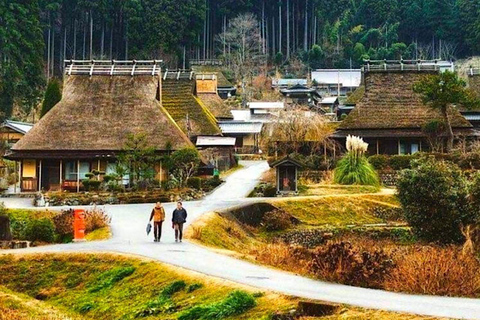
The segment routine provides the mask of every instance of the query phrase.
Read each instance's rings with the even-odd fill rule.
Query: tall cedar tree
[[[14,104],[21,105],[27,113],[36,105],[40,96],[41,90],[44,85],[43,64],[43,53],[44,47],[42,30],[39,19],[40,13],[38,1],[32,0],[28,1],[24,0],[14,1],[10,0],[0,1],[0,108],[1,118],[9,118],[12,113]]]
[[[41,113],[40,117],[42,117],[49,111],[61,100],[62,96],[60,85],[60,81],[56,78],[52,78],[48,83],[44,98],[42,105]]]

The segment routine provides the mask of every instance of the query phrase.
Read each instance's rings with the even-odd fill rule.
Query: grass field
[[[385,199],[393,198],[393,196],[360,195],[362,196],[337,196],[306,199],[301,198],[289,200],[282,200],[282,199],[271,201],[274,205],[284,210],[301,221],[304,226],[309,227],[327,225],[339,226],[348,225],[356,225],[380,223],[383,221],[372,214],[372,209],[379,206],[388,207],[390,203],[386,204],[381,204],[377,202],[380,201],[385,202]],[[375,199],[379,196],[378,201]],[[387,200],[392,202],[395,200]]]
[[[66,315],[71,315],[93,319],[129,319],[140,318],[175,319],[190,312],[192,308],[200,306],[211,307],[226,301],[232,293],[241,290],[255,301],[255,306],[242,311],[235,319],[258,319],[278,311],[285,312],[295,307],[297,300],[275,294],[256,294],[255,290],[219,280],[212,280],[200,275],[168,267],[158,263],[115,255],[79,254],[69,255],[30,255],[22,257],[0,256],[0,293],[12,292],[34,298]],[[20,309],[13,306],[12,298],[3,298],[1,304],[3,309]],[[26,307],[21,307],[27,317],[29,312]]]
[[[296,308],[299,299],[257,290],[225,281],[209,278],[205,276],[146,260],[116,255],[82,254],[69,254],[67,255],[52,255],[0,256],[0,320],[23,320],[38,319],[42,320],[73,319],[213,319],[271,319],[274,313],[286,313]],[[343,320],[376,319],[380,320],[395,319],[428,319],[411,315],[343,306],[339,306],[339,310],[332,315],[321,317],[309,317],[297,319],[316,319]]]

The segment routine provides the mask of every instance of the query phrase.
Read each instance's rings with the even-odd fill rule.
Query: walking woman
[[[154,242],[160,242],[161,235],[162,231],[162,226],[163,222],[165,219],[165,211],[161,203],[157,202],[151,213],[150,220],[148,221],[154,221]]]
[[[172,227],[175,231],[175,242],[182,242],[183,232],[183,224],[186,222],[187,214],[186,210],[182,207],[182,202],[177,202],[177,208],[173,211],[172,218]]]

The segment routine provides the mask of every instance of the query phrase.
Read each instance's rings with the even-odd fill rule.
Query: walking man
[[[172,219],[172,227],[175,231],[175,242],[182,242],[183,232],[183,225],[186,221],[187,215],[187,211],[183,208],[182,204],[183,203],[179,201],[176,208],[173,212]]]
[[[162,226],[163,222],[165,219],[165,211],[161,203],[157,202],[151,213],[150,220],[148,221],[154,221],[154,242],[160,242],[161,235],[162,231]]]

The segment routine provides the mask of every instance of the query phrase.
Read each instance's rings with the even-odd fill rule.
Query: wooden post
[[[379,154],[379,139],[377,139],[376,142],[376,152],[378,156]]]
[[[396,140],[398,141],[398,155],[401,155],[401,146],[400,139]]]
[[[42,183],[42,160],[40,160],[39,163],[39,169],[38,186],[38,191],[41,191]]]
[[[78,193],[80,189],[80,184],[79,186],[80,180],[80,176],[79,178],[80,170],[80,162],[81,161],[77,160],[77,193]]]
[[[60,160],[59,169],[60,177],[59,175],[60,190],[62,190],[63,176],[63,160]]]
[[[16,177],[17,171],[17,161],[15,161],[14,166],[14,174],[15,178],[14,181],[14,192],[16,195],[17,191],[17,181]],[[20,179],[20,176],[19,177]]]

